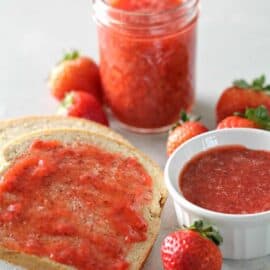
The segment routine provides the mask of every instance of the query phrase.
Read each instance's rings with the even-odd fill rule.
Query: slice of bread
[[[115,132],[111,129],[92,121],[79,118],[72,117],[56,116],[28,116],[24,117],[0,121],[0,150],[3,145],[10,142],[18,137],[34,131],[51,129],[58,128],[72,128],[85,130],[97,133],[108,137],[125,143],[131,144],[119,134]]]
[[[143,215],[148,224],[147,240],[143,242],[135,243],[132,247],[127,256],[126,259],[130,264],[130,270],[137,270],[141,268],[149,253],[159,232],[160,224],[160,215],[167,196],[167,192],[163,182],[163,177],[162,172],[158,166],[144,155],[137,150],[119,141],[113,140],[98,134],[80,130],[68,129],[60,129],[56,130],[52,130],[36,132],[22,137],[5,146],[0,157],[0,162],[4,165],[0,173],[0,179],[7,168],[9,168],[14,163],[15,159],[25,153],[33,141],[37,140],[42,140],[46,141],[51,140],[56,140],[65,145],[71,145],[77,142],[87,144],[93,145],[112,153],[119,153],[123,156],[128,157],[133,157],[141,164],[153,180],[152,200],[148,205],[143,208]],[[15,252],[9,251],[9,253],[3,249],[0,248],[0,259],[6,260],[17,265],[23,266],[30,270],[39,269],[47,270],[56,269],[65,269],[56,264],[45,259],[45,265],[44,262],[44,258],[39,258],[35,256],[31,256]]]

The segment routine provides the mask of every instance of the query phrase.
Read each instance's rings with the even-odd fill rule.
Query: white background
[[[79,49],[83,53],[91,56],[98,60],[97,40],[94,23],[91,18],[91,9],[90,0],[0,0],[0,119],[32,114],[51,114],[55,112],[57,104],[50,95],[46,83],[50,69],[61,57],[64,51],[73,48]],[[270,77],[270,0],[202,0],[199,32],[197,74],[197,99],[194,111],[202,115],[205,123],[210,128],[215,127],[214,116],[214,106],[220,93],[233,79],[241,77],[250,78],[264,73]],[[165,148],[166,135],[137,135],[121,130],[113,120],[111,125],[164,167],[166,161]],[[147,262],[144,269],[155,270],[162,269],[159,257],[159,248],[160,240],[167,233],[176,228],[176,221],[170,199],[165,208],[162,227],[162,233]],[[233,262],[225,261],[223,269],[263,270],[270,269],[270,258],[264,258],[253,261]],[[0,265],[0,270],[4,267]]]

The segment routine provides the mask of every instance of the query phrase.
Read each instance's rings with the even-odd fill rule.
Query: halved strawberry
[[[225,90],[220,97],[216,106],[216,118],[218,123],[226,117],[232,115],[236,112],[244,112],[248,108],[254,108],[263,105],[268,109],[270,109],[270,85],[266,85],[266,79],[264,75],[263,75],[258,78],[254,79],[250,84],[244,80],[237,80],[233,82],[233,86]]]

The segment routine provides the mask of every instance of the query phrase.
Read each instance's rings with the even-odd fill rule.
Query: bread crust
[[[153,199],[149,206],[145,207],[143,214],[148,223],[147,241],[140,243],[136,243],[132,248],[128,254],[127,259],[130,263],[130,270],[140,270],[148,256],[159,232],[160,226],[160,218],[161,212],[167,197],[167,192],[163,182],[163,175],[161,170],[158,165],[132,146],[130,146],[122,142],[110,139],[108,137],[92,132],[73,129],[51,129],[53,130],[39,131],[26,135],[10,143],[5,146],[0,157],[0,162],[5,165],[0,173],[0,177],[7,168],[12,165],[15,159],[27,150],[30,145],[35,139],[48,140],[58,140],[65,144],[69,145],[77,142],[95,145],[107,151],[114,153],[120,153],[125,156],[130,157],[135,157],[144,167],[153,180]],[[0,247],[0,258],[8,261],[17,265],[24,266],[25,254],[17,253],[14,261],[14,256],[7,257],[7,253],[3,252]],[[44,258],[41,258],[27,255],[27,261],[38,264],[43,262]],[[46,264],[48,261],[48,267],[44,265],[42,269],[47,270],[62,269],[55,265],[50,260],[46,259]],[[34,268],[26,268],[32,270]]]
[[[27,116],[5,120],[0,121],[0,149],[5,144],[19,137],[28,133],[40,130],[54,129],[61,128],[70,128],[86,130],[92,132],[99,134],[103,134],[108,137],[112,139],[120,141],[130,145],[130,143],[119,134],[115,132],[111,129],[105,126],[95,122],[88,120],[80,118],[53,115],[49,116]]]
[[[46,258],[40,258],[36,256],[17,252],[16,251],[12,251],[2,248],[0,248],[0,258],[12,264],[17,265],[29,270],[36,270],[40,269],[49,270],[75,270],[74,268],[57,263]]]

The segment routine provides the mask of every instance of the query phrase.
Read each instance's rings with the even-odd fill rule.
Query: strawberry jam
[[[106,99],[113,113],[124,125],[141,132],[159,131],[166,128],[177,120],[181,110],[190,110],[194,100],[194,71],[196,36],[197,1],[191,0],[184,1],[176,0],[145,0],[141,1],[129,0],[108,0],[106,4],[101,5],[102,0],[94,0],[95,18],[99,25],[98,29],[100,53],[100,68]]]
[[[46,257],[61,263],[72,266],[82,270],[122,270],[130,268],[126,257],[133,245],[147,239],[147,224],[143,216],[142,207],[150,203],[152,196],[152,180],[140,163],[136,159],[115,153],[109,153],[92,145],[76,144],[69,146],[65,146],[56,141],[35,141],[27,153],[18,158],[12,166],[5,173],[0,184],[0,246],[13,250]]]
[[[180,188],[185,198],[191,202],[201,207],[218,212],[233,214],[248,214],[257,213],[270,210],[270,152],[248,149],[242,146],[228,146],[224,147],[217,147],[201,153],[188,162],[184,168],[180,176]]]
[[[134,11],[139,12],[159,12],[163,11],[167,9],[171,9],[176,8],[180,5],[183,0],[161,0],[163,1],[157,0],[139,0],[141,1],[135,0],[107,0],[107,3],[113,7],[119,9],[134,12]]]

